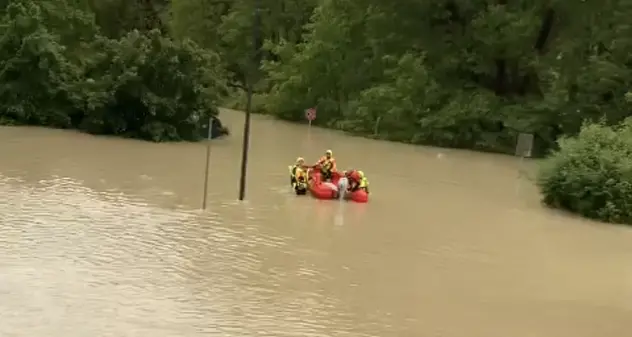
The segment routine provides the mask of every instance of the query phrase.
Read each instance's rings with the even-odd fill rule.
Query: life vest
[[[369,183],[368,180],[365,175],[363,171],[357,171],[359,179],[359,185],[361,188],[365,188],[367,187]]]
[[[362,177],[359,183],[359,187],[362,188],[366,188],[368,185],[368,181],[366,177]]]
[[[297,181],[302,182],[300,181],[305,181],[306,175],[305,171],[302,170],[304,169],[298,168],[295,171],[295,176],[297,180]]]
[[[335,159],[332,157],[333,158],[322,157],[319,161],[322,170],[325,171],[331,171],[335,163]]]
[[[300,165],[293,165],[291,170],[291,174],[294,176],[295,175],[300,175],[305,173]]]

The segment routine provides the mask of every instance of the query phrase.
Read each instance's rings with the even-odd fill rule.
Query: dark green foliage
[[[4,15],[0,29],[2,33],[2,119],[6,122],[75,127],[78,119],[93,132],[113,132],[156,139],[189,138],[198,131],[186,123],[168,121],[171,116],[184,119],[184,112],[172,109],[191,109],[191,119],[202,118],[201,111],[213,112],[225,80],[231,87],[230,106],[243,107],[243,90],[248,83],[255,88],[257,109],[287,119],[302,120],[304,109],[317,105],[320,113],[316,124],[339,128],[354,133],[407,142],[512,152],[518,132],[534,132],[540,153],[553,146],[558,136],[576,134],[583,120],[605,119],[612,124],[625,118],[630,104],[624,99],[632,82],[632,26],[628,24],[632,8],[630,0],[585,1],[573,4],[561,1],[499,2],[452,0],[441,1],[417,0],[272,0],[129,0],[18,0],[1,3]],[[137,104],[164,117],[155,117],[142,111],[132,120],[126,120]],[[259,2],[260,24],[253,33],[255,4]],[[252,64],[256,48],[262,50],[263,64]],[[108,122],[99,127],[99,114],[109,116]],[[188,39],[204,48],[199,51]],[[117,124],[122,117],[126,127]],[[135,130],[142,123],[145,131]],[[151,68],[159,63],[166,68]]]
[[[629,109],[623,97],[631,85],[632,41],[629,20],[632,9],[632,2],[625,0],[571,3],[554,1],[516,2],[406,0],[393,2],[380,0],[336,1],[322,0],[315,10],[303,41],[297,44],[281,42],[270,47],[279,59],[267,63],[269,91],[266,110],[285,119],[300,120],[304,108],[317,105],[320,113],[317,123],[361,134],[407,142],[480,149],[510,153],[514,151],[516,135],[521,132],[535,133],[540,153],[554,145],[558,135],[577,133],[583,120],[605,117],[610,122],[621,121]]]
[[[217,57],[207,53],[200,53],[191,42],[176,43],[162,36],[155,30],[146,35],[134,31],[119,40],[111,40],[103,39],[99,45],[99,52],[92,57],[92,61],[86,68],[85,78],[88,82],[82,87],[88,90],[80,98],[86,107],[79,126],[88,132],[104,134],[118,134],[136,138],[161,140],[194,140],[205,136],[201,126],[201,121],[207,121],[211,115],[216,115],[215,103],[219,98],[221,83],[208,70],[218,63]]]
[[[609,222],[632,224],[632,119],[628,119],[616,128],[611,128],[601,124],[584,125],[576,138],[562,138],[559,142],[560,148],[544,161],[538,179],[538,184],[542,192],[546,204],[554,207],[566,209],[588,217]]]
[[[68,95],[69,84],[78,79],[81,70],[71,64],[65,56],[65,48],[60,42],[60,36],[46,28],[44,8],[27,1],[14,1],[7,9],[1,25],[0,56],[1,67],[0,78],[0,118],[3,123],[42,125],[58,127],[71,127],[71,122],[66,110],[72,105]]]
[[[15,0],[7,7],[0,26],[0,123],[36,125],[78,129],[97,134],[111,134],[156,141],[175,140],[196,140],[206,135],[204,128],[210,116],[217,115],[216,104],[225,92],[223,71],[217,55],[211,51],[200,49],[188,39],[175,41],[165,36],[157,29],[140,32],[134,29],[116,40],[100,35],[92,14],[81,6],[60,0],[43,1]]]
[[[304,28],[319,0],[274,0],[270,1],[258,0],[260,23],[256,32],[253,31],[255,19],[255,0],[170,0],[170,26],[172,35],[179,39],[190,38],[201,46],[216,51],[221,55],[223,65],[229,72],[229,81],[231,86],[243,89],[248,82],[256,86],[258,90],[265,91],[268,87],[264,78],[258,83],[261,77],[258,71],[258,65],[253,65],[251,61],[254,57],[255,49],[260,50],[264,60],[279,60],[278,55],[263,48],[264,40],[272,46],[286,41],[292,45],[302,41]],[[254,42],[253,34],[258,37]]]

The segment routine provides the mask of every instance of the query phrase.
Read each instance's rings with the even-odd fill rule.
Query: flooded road
[[[200,212],[206,148],[200,144],[156,144],[84,135],[72,132],[31,128],[0,127],[0,337],[123,337],[127,336],[184,337],[210,336],[233,337],[267,336],[274,337],[409,337],[430,336],[461,337],[632,337],[632,229],[593,223],[543,209],[531,184],[517,173],[524,169],[514,158],[461,151],[416,147],[349,137],[333,132],[275,121],[259,116],[254,117],[247,202],[237,203],[242,114],[226,111],[221,118],[233,131],[231,138],[213,142],[208,211]],[[372,200],[366,205],[320,201],[292,196],[288,190],[287,166],[299,155],[313,160],[330,147],[342,168],[362,168],[371,180]]]

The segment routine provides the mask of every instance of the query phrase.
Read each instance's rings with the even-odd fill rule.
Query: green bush
[[[595,124],[584,124],[578,136],[570,138],[566,137],[559,140],[559,149],[544,161],[539,173],[537,183],[543,195],[543,202],[552,207],[564,209],[590,218],[608,222],[632,224],[632,119],[628,118],[622,123],[614,127],[607,126],[603,123]]]
[[[65,48],[60,42],[60,36],[46,26],[46,9],[30,1],[15,1],[8,6],[5,14],[0,21],[0,63],[2,67],[0,73],[0,121],[4,124],[25,124],[66,128],[71,126],[71,121],[66,112],[72,104],[68,94],[68,84],[74,82],[80,75],[80,70],[69,61],[65,54]]]
[[[217,106],[226,91],[224,70],[216,53],[201,49],[189,40],[176,41],[162,35],[159,30],[132,31],[115,40],[100,35],[91,15],[63,0],[14,0],[6,9],[6,13],[0,17],[0,124],[15,125],[32,125],[62,128],[74,128],[88,133],[115,135],[157,141],[197,140],[205,137],[209,118],[218,114]]]
[[[102,39],[97,42],[100,52],[94,55],[85,72],[85,77],[88,81],[74,92],[84,107],[80,120],[79,129],[93,134],[110,134],[157,141],[197,140],[205,137],[204,122],[218,113],[216,106],[225,89],[221,80],[222,76],[217,66],[218,60],[215,54],[202,51],[189,41],[178,42],[162,37],[156,29],[145,34],[134,31],[118,40]]]

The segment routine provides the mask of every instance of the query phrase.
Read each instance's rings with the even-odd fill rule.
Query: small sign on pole
[[[311,127],[312,121],[316,119],[317,113],[317,112],[316,108],[310,108],[306,110],[305,111],[305,116],[308,121],[308,122]]]
[[[307,139],[308,147],[308,151],[311,146],[311,128],[312,122],[316,119],[317,113],[317,111],[315,107],[311,108],[309,108],[305,110],[305,117],[308,121]]]

